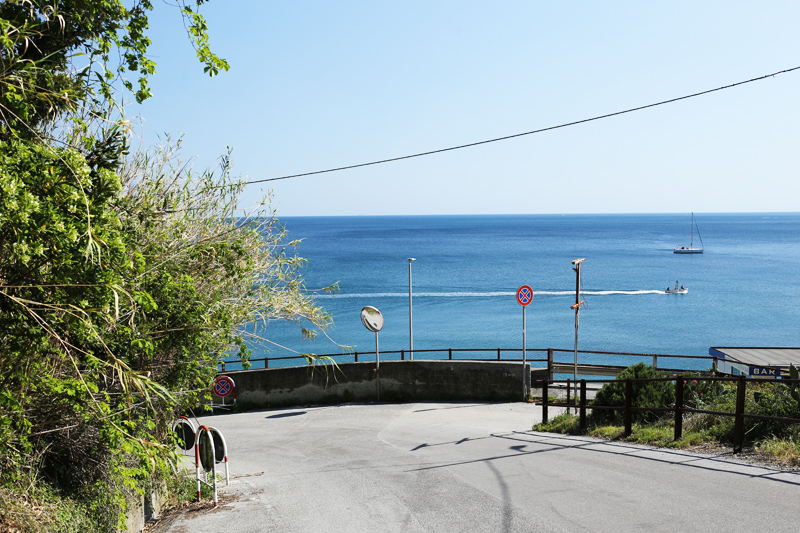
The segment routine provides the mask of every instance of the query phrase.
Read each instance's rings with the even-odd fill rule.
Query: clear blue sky
[[[798,1],[554,2],[407,1],[403,2],[212,0],[201,9],[208,19],[213,50],[230,62],[230,71],[212,79],[202,73],[176,13],[157,2],[151,25],[157,75],[152,79],[153,99],[127,111],[143,118],[142,141],[152,145],[163,132],[185,135],[185,156],[197,156],[196,167],[210,165],[231,145],[238,173],[254,180],[325,169],[432,150],[557,125],[693,93],[799,66]],[[272,188],[279,215],[317,215],[797,211],[800,199],[800,70],[763,81],[640,112],[479,147],[364,168],[251,186],[245,205]]]

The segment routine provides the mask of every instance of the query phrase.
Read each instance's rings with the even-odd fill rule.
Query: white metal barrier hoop
[[[196,436],[196,431],[194,425],[191,420],[184,416],[181,416],[172,423],[172,429],[176,436],[178,446],[184,451],[190,451],[194,445]]]
[[[222,434],[217,428],[200,425],[197,431],[194,442],[195,448],[197,493],[198,501],[201,501],[201,483],[212,488],[214,507],[218,506],[218,497],[216,473],[216,464],[225,463],[225,477],[226,485],[229,485],[229,475],[227,449],[227,444]],[[208,482],[207,475],[211,471],[211,483]],[[201,480],[201,467],[205,475]]]
[[[216,427],[209,427],[210,432],[214,443],[214,449],[215,453],[214,458],[215,464],[224,463],[225,469],[225,477],[226,485],[229,485],[229,475],[228,462],[227,445],[223,435]]]
[[[196,433],[195,446],[196,472],[197,498],[201,502],[201,483],[205,484],[213,489],[213,502],[215,507],[218,506],[218,497],[216,481],[216,463],[214,460],[215,453],[214,444],[214,440],[208,427],[204,425],[200,425]],[[205,473],[207,474],[209,463],[211,472],[211,484],[207,480],[207,475],[205,480],[200,479],[201,463]],[[202,438],[205,437],[205,442]]]

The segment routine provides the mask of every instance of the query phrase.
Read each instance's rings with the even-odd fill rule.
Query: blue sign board
[[[761,367],[749,366],[749,375],[757,377],[780,377],[780,368],[769,368]]]

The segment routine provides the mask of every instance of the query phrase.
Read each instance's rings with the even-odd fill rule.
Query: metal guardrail
[[[416,358],[420,360],[503,361],[522,361],[522,348],[448,348],[444,349],[381,351],[381,359],[392,360],[392,356],[401,361]],[[598,356],[609,355],[636,358],[640,360],[652,361],[653,367],[665,371],[686,371],[687,369],[679,369],[659,367],[659,360],[682,360],[686,361],[703,360],[710,362],[710,371],[714,371],[717,367],[718,358],[711,356],[698,356],[579,350],[577,354],[585,359],[578,362],[578,373],[584,375],[598,375],[615,376],[627,366],[607,365],[584,361],[589,356]],[[333,361],[352,358],[353,362],[375,359],[375,351],[360,352],[351,352],[308,356],[300,355],[248,359],[251,369],[270,368],[270,362],[296,360],[309,365],[313,364],[321,358]],[[571,374],[574,370],[574,362],[556,361],[556,354],[575,354],[574,350],[550,348],[530,348],[525,351],[530,354],[545,353],[547,357],[526,357],[529,363],[545,363],[551,379],[558,373]],[[230,365],[243,365],[242,361],[227,361],[219,363],[218,370],[224,372],[242,368],[230,368]],[[465,354],[487,354],[474,357],[465,357]]]
[[[565,407],[578,409],[581,432],[586,429],[586,409],[611,410],[623,410],[624,436],[632,435],[632,412],[639,411],[674,413],[674,440],[682,439],[683,417],[684,413],[702,413],[719,416],[734,417],[734,438],[733,449],[734,453],[741,453],[744,440],[744,419],[755,419],[800,424],[800,419],[750,414],[745,412],[745,402],[746,386],[747,382],[762,383],[778,383],[786,385],[800,382],[800,380],[786,379],[763,379],[739,377],[699,376],[686,377],[678,376],[669,378],[625,379],[625,402],[623,406],[588,405],[586,387],[587,381],[594,383],[604,383],[616,380],[589,380],[581,379],[577,384],[569,380],[541,380],[542,397],[543,423],[548,422],[548,407]],[[734,412],[724,412],[686,407],[684,403],[684,384],[689,381],[710,381],[733,382],[737,384],[735,408]],[[632,406],[633,394],[633,383],[661,382],[659,381],[675,381],[675,401],[673,406],[665,406],[652,408],[636,407]],[[549,402],[549,384],[566,383],[567,397],[566,402]],[[579,386],[576,401],[571,401],[570,394],[571,384]]]

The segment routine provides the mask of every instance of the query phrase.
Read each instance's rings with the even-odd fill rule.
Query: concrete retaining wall
[[[528,363],[523,371],[523,363],[480,361],[389,361],[380,363],[380,377],[381,401],[523,401],[523,378],[530,390],[531,369]],[[307,366],[226,372],[236,383],[237,403],[247,407],[261,407],[376,400],[376,362],[340,363],[337,370],[330,366]],[[220,403],[222,399],[215,397],[213,402]]]

